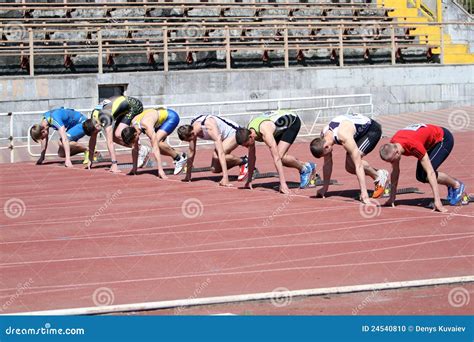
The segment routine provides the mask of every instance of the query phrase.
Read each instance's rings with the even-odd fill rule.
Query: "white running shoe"
[[[175,167],[174,171],[174,175],[176,175],[180,174],[183,170],[187,162],[187,158],[188,160],[186,153],[182,153],[180,156],[179,160],[175,161],[174,160]]]
[[[151,151],[151,148],[147,146],[143,145],[140,145],[138,158],[138,162],[137,166],[138,168],[142,168],[145,164],[148,156]]]
[[[377,177],[375,181],[374,180],[375,185],[375,189],[372,198],[378,198],[384,195],[385,190],[388,184],[388,179],[389,175],[388,171],[383,169],[379,169],[377,172]]]

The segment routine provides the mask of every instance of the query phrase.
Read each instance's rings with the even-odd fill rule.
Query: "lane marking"
[[[216,304],[222,304],[262,300],[272,300],[276,295],[274,292],[263,292],[261,293],[246,294],[226,296],[184,299],[139,303],[92,307],[38,311],[14,313],[9,315],[83,315],[113,313],[135,311],[153,310]],[[380,290],[388,290],[428,286],[433,286],[474,282],[474,276],[463,276],[457,277],[426,279],[403,281],[357,285],[334,287],[297,290],[293,290],[285,292],[277,292],[279,296],[284,295],[292,298],[306,296],[318,296],[336,294],[342,294]]]

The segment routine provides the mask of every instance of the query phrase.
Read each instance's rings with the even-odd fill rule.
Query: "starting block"
[[[314,180],[309,183],[304,189],[317,188],[315,187],[321,186],[323,185],[323,181],[319,179],[318,180]],[[288,188],[291,189],[296,189],[300,188],[299,183],[293,182],[287,182]],[[331,179],[330,181],[330,185],[342,185],[342,183],[340,183],[335,179]],[[276,186],[273,188],[277,190],[279,189],[279,185],[277,186]]]
[[[155,160],[150,158],[141,169],[152,168],[156,167],[156,165],[157,165]],[[122,164],[118,164],[118,168],[121,169],[130,169],[133,167],[133,163],[120,163]],[[164,166],[167,166],[167,163],[165,162],[161,164]],[[171,173],[172,175],[172,172]]]
[[[425,193],[418,188],[416,187],[408,187],[406,188],[401,188],[397,189],[397,195],[410,194],[421,194]],[[390,197],[390,191],[388,190],[389,191],[386,190],[382,196],[382,198],[386,198]],[[372,196],[374,191],[370,190],[368,190],[368,193],[371,198]]]

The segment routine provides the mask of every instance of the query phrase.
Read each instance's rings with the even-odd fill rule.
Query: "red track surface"
[[[181,176],[159,181],[150,171],[138,176],[112,175],[99,168],[89,172],[76,165],[75,170],[68,170],[58,164],[39,166],[28,163],[0,166],[2,207],[14,197],[25,203],[23,215],[16,218],[1,215],[0,254],[0,308],[5,312],[16,312],[94,306],[93,293],[104,286],[113,293],[113,304],[266,292],[282,287],[291,290],[470,275],[474,274],[474,253],[473,206],[449,207],[449,214],[435,213],[425,207],[431,194],[428,186],[416,182],[414,174],[416,159],[403,159],[400,187],[416,186],[425,191],[424,195],[401,195],[397,208],[382,208],[362,215],[360,203],[350,198],[356,194],[357,179],[344,171],[343,153],[339,147],[335,157],[334,178],[344,184],[332,187],[329,199],[315,199],[315,189],[298,190],[296,196],[286,197],[272,190],[277,179],[261,179],[254,183],[260,185],[253,191],[217,187],[216,181],[221,178],[204,173],[194,173],[195,181],[189,184],[180,183]],[[465,181],[468,190],[473,188],[472,132],[455,134],[456,144],[453,153],[440,169]],[[258,166],[261,172],[274,171],[269,153],[265,147],[258,147]],[[183,215],[183,203],[190,199],[203,203],[195,219]],[[298,143],[289,151],[303,160],[310,159],[307,143]],[[438,307],[430,304],[438,298],[427,295],[423,304],[427,313],[436,313]],[[196,166],[207,166],[212,151],[207,150],[200,152]],[[389,167],[374,152],[366,159],[376,167]],[[297,181],[297,172],[286,169],[288,180]],[[472,305],[461,307],[457,313],[473,312]],[[419,304],[413,301],[413,313],[419,313]]]

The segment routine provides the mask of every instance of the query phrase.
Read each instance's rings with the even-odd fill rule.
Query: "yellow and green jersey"
[[[274,136],[277,137],[294,124],[298,117],[297,113],[287,110],[278,110],[276,111],[268,112],[254,118],[250,121],[247,127],[249,129],[253,129],[257,134],[256,140],[261,142],[263,139],[260,131],[260,127],[262,123],[266,121],[270,121],[274,123],[276,127],[274,132]]]

